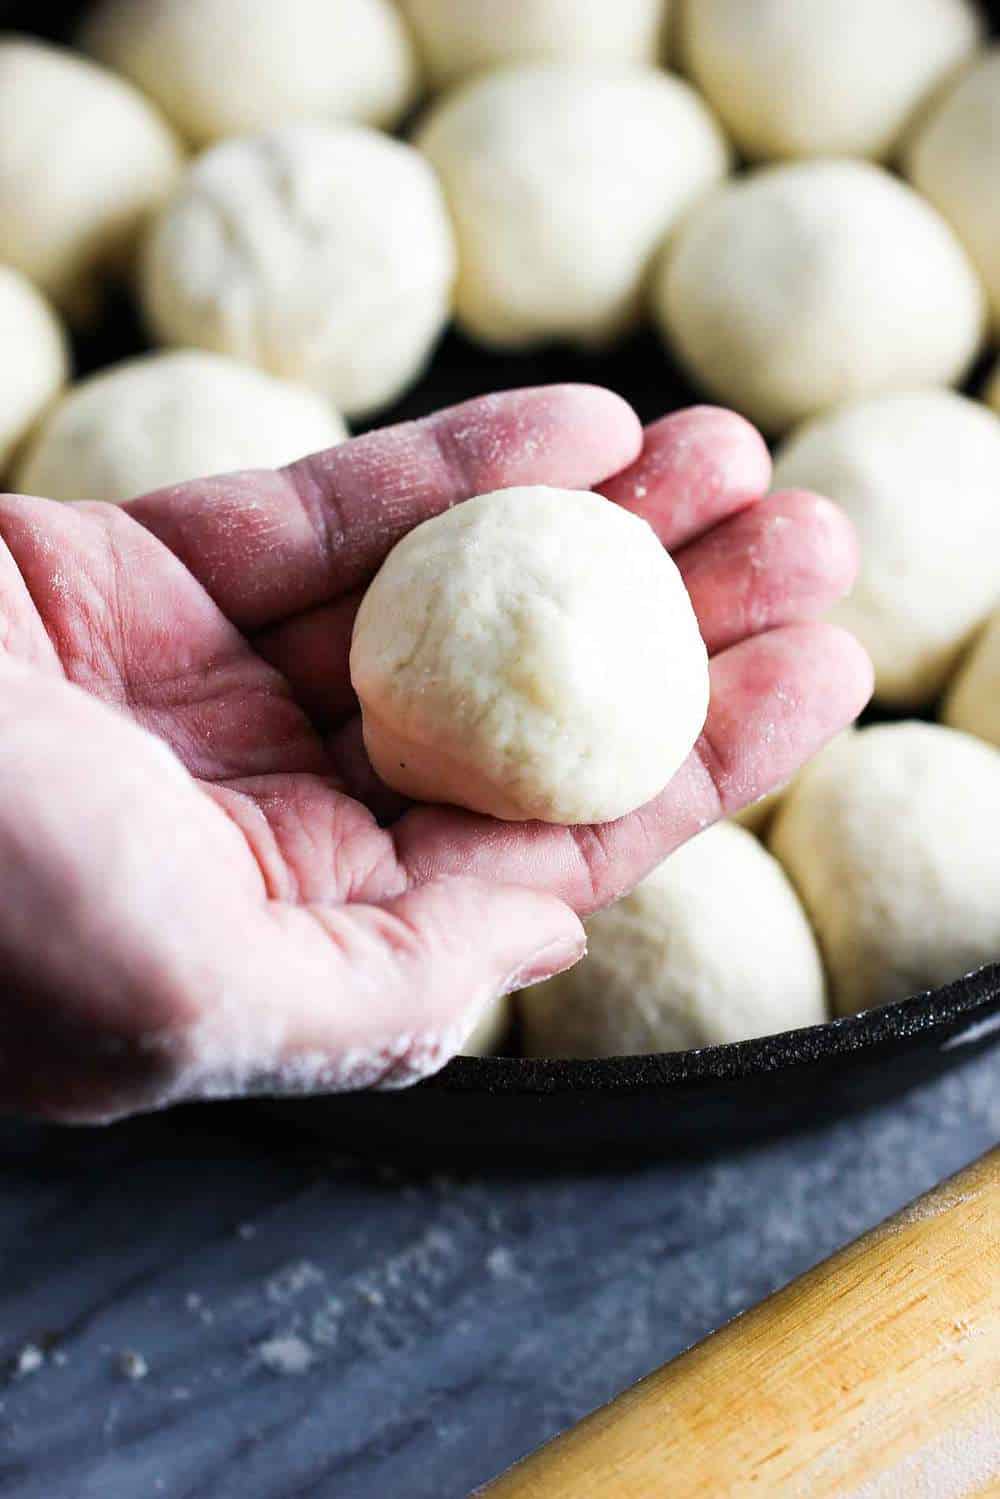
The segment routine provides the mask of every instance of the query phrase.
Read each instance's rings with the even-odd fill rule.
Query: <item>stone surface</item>
[[[310,1495],[355,1499],[458,1499],[528,1450],[1000,1139],[1000,1053],[994,1052],[890,1108],[814,1134],[706,1162],[671,1162],[617,1170],[405,1175],[350,1164],[256,1111],[240,1108],[175,1114],[96,1132],[7,1125],[0,1135],[5,1190],[0,1205],[4,1387],[0,1392],[0,1495],[45,1499],[290,1499]]]

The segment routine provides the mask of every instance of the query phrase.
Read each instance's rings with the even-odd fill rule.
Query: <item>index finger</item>
[[[256,630],[331,600],[367,582],[396,541],[422,521],[475,494],[521,484],[546,484],[570,488],[591,488],[632,462],[642,446],[639,420],[624,400],[599,386],[555,385],[479,397],[417,421],[375,431],[277,470],[248,471],[174,485],[129,502],[128,511],[178,556],[232,621],[244,631]]]

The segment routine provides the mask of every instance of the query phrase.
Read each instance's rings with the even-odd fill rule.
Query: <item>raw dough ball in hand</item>
[[[275,467],[341,441],[346,434],[342,422],[326,401],[314,392],[217,355],[191,350],[146,355],[104,370],[73,387],[53,409],[25,453],[15,477],[19,492],[61,500],[84,498],[116,502],[188,479],[240,469]]]
[[[517,347],[557,339],[600,341],[617,333],[637,315],[644,277],[655,252],[678,215],[726,170],[727,150],[719,130],[695,93],[684,82],[652,69],[630,68],[601,71],[586,67],[537,64],[505,69],[464,85],[433,109],[416,140],[440,174],[456,228],[459,252],[456,316],[471,335],[493,345]]]
[[[975,644],[953,683],[944,702],[942,714],[943,720],[952,727],[977,736],[1000,747],[1000,611],[999,609]]]
[[[816,942],[795,892],[775,859],[748,833],[728,822],[708,829],[674,853],[623,900],[587,921],[588,954],[573,970],[517,995],[525,1049],[531,1055],[594,1057],[676,1050],[740,1040],[825,1021],[824,977]]]
[[[937,103],[911,141],[904,168],[916,187],[932,202],[954,228],[979,271],[989,294],[994,325],[1000,329],[1000,47],[994,47],[972,65]]]
[[[402,7],[412,25],[433,85],[441,86],[469,74],[517,61],[551,60],[636,63],[656,63],[666,31],[667,0],[549,0],[460,0],[402,0]]]
[[[363,415],[395,398],[419,373],[448,317],[455,250],[444,202],[430,167],[414,149],[379,133],[357,126],[295,126],[260,136],[225,142],[211,149],[194,164],[158,220],[148,246],[144,270],[144,304],[151,325],[164,342],[205,348],[237,356],[274,374],[312,385],[349,416]]]
[[[482,495],[420,525],[394,547],[368,590],[358,611],[351,650],[351,677],[362,706],[365,741],[374,769],[389,785],[416,799],[457,804],[507,820],[537,819],[564,824],[605,822],[634,810],[661,791],[690,752],[705,719],[708,701],[707,657],[691,604],[675,565],[645,522],[593,493],[525,486]]]
[[[29,276],[71,315],[86,320],[94,314],[99,279],[105,272],[124,268],[148,216],[168,194],[179,168],[179,155],[172,134],[150,104],[124,80],[75,55],[24,38],[0,41],[0,258]]]
[[[68,374],[68,357],[65,339],[60,324],[45,300],[32,284],[16,271],[0,265],[0,474],[5,470],[15,449],[60,389]]]
[[[769,842],[799,890],[820,939],[836,1011],[846,1014],[942,985],[1000,956],[1000,755],[995,749],[947,728],[910,721],[860,730],[804,770],[773,822]]]
[[[834,410],[794,432],[777,453],[773,482],[778,489],[808,487],[834,499],[848,512],[860,536],[860,573],[852,594],[836,606],[831,616],[858,636],[874,660],[877,698],[886,705],[914,707],[930,703],[945,684],[961,651],[1000,597],[1000,420],[982,405],[949,391],[924,391],[878,397]]]
[[[684,222],[660,268],[654,292],[655,310],[665,334],[696,377],[714,394],[773,431],[843,400],[896,387],[951,383],[960,377],[977,351],[984,325],[984,296],[972,266],[950,228],[929,204],[882,169],[864,162],[806,162],[761,170],[719,190]]]
[[[970,0],[685,0],[682,45],[687,67],[746,155],[757,158],[851,155],[885,157],[891,150],[916,109],[976,44],[982,27]]]
[[[390,0],[103,0],[88,18],[81,37],[84,46],[103,61],[128,76],[161,106],[180,132],[197,145],[290,122],[352,120],[385,127],[394,124],[413,100],[417,81],[413,47]]]

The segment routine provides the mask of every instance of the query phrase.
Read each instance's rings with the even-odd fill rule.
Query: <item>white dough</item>
[[[60,390],[69,373],[69,358],[65,339],[60,323],[44,298],[26,278],[11,268],[0,266],[0,475],[5,471],[16,448]]]
[[[1000,752],[966,735],[919,721],[866,728],[847,738],[803,771],[772,825],[769,842],[800,892],[819,938],[836,1010],[844,1014],[896,1000],[949,982],[1000,955]]]
[[[915,111],[975,46],[983,28],[970,0],[685,0],[682,16],[682,48],[686,66],[746,155],[757,159],[845,155],[883,158],[892,150]]]
[[[456,316],[471,335],[491,345],[518,347],[556,339],[602,341],[623,330],[638,314],[643,281],[655,252],[680,213],[725,172],[728,150],[714,121],[693,91],[682,81],[652,69],[533,64],[500,70],[459,87],[432,110],[416,139],[442,178],[460,247]]]
[[[152,106],[128,82],[80,57],[26,38],[0,40],[0,259],[27,274],[72,317],[86,321],[94,316],[101,276],[124,267],[151,212],[167,195],[179,169],[179,155],[173,136]]]
[[[432,83],[438,88],[470,74],[512,62],[540,60],[610,63],[656,63],[666,31],[667,0],[544,0],[406,0],[401,0],[402,8],[411,23]]]
[[[293,122],[351,120],[384,127],[396,123],[415,96],[417,77],[413,46],[390,0],[102,0],[88,18],[81,35],[84,47],[131,79],[156,101],[184,136],[200,147],[229,136],[258,131]]]
[[[698,380],[714,395],[772,432],[841,401],[894,388],[956,382],[974,357],[982,335],[985,313],[982,289],[968,259],[950,228],[931,206],[883,169],[865,162],[817,161],[758,170],[718,191],[686,219],[660,269],[654,289],[654,308],[665,334]]]
[[[994,327],[1000,330],[1000,46],[994,46],[969,67],[933,107],[911,142],[904,163],[907,175],[952,225],[978,269],[988,291]]]
[[[751,834],[728,822],[711,827],[675,852],[624,899],[587,921],[588,954],[574,969],[517,995],[525,1049],[530,1055],[594,1057],[678,1050],[739,1040],[819,1023],[826,1019],[824,976],[815,939],[795,892],[778,863]]]
[[[153,330],[167,343],[202,347],[239,357],[274,374],[310,384],[351,417],[387,404],[417,377],[447,319],[454,268],[454,242],[441,193],[427,162],[410,146],[360,126],[295,126],[220,144],[196,160],[158,220],[150,240],[144,268],[144,306]]]
[[[938,390],[884,396],[852,404],[815,419],[790,436],[777,453],[773,481],[777,488],[810,488],[834,499],[846,510],[860,535],[860,573],[852,594],[835,607],[831,617],[859,636],[875,663],[877,699],[898,708],[927,705],[944,686],[963,648],[1000,598],[1000,419],[979,403],[952,392]]]
[[[462,805],[504,819],[588,824],[617,818],[647,802],[663,788],[688,755],[704,722],[708,701],[707,656],[681,575],[645,521],[590,493],[529,486],[478,496],[419,526],[395,546],[372,583],[357,613],[350,658],[351,678],[361,702],[366,746],[377,773],[391,786],[417,799]]]
[[[1000,748],[1000,610],[997,610],[976,642],[954,680],[944,701],[942,718],[948,725],[974,735]]]
[[[61,500],[85,498],[117,503],[158,488],[197,477],[242,469],[274,467],[341,441],[346,434],[342,422],[322,397],[304,387],[283,381],[221,356],[195,350],[149,354],[105,369],[71,388],[52,410],[27,449],[15,477],[20,492]]]

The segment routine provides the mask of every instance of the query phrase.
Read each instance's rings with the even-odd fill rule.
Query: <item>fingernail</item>
[[[530,960],[520,966],[508,979],[500,992],[505,995],[537,983],[544,982],[571,967],[586,954],[586,938],[579,934],[571,938],[561,938],[539,950]]]

